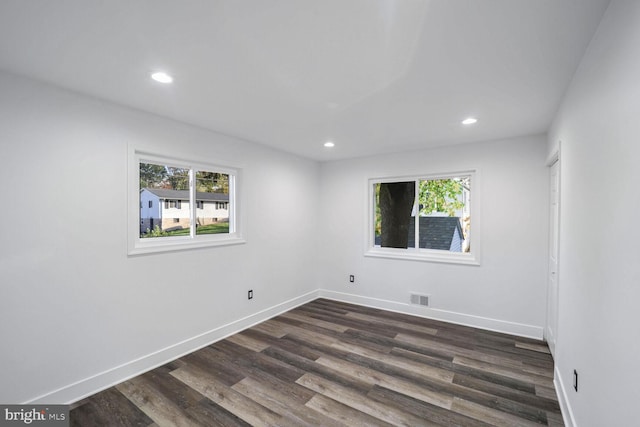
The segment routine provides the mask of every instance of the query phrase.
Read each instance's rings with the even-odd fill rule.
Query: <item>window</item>
[[[367,256],[373,256],[439,262],[470,264],[479,265],[479,235],[475,230],[479,230],[479,212],[474,201],[477,197],[478,180],[477,171],[465,171],[465,172],[395,178],[373,179],[368,181],[369,202],[368,207]],[[473,214],[473,239],[472,240],[471,214]]]
[[[165,209],[171,209],[169,208],[176,209],[181,209],[181,200],[165,200],[164,207],[165,205]]]
[[[131,150],[130,154],[129,168],[131,178],[129,184],[129,254],[135,254],[185,249],[199,247],[244,243],[240,230],[238,192],[240,171],[229,167],[187,161]],[[229,208],[222,212],[214,210],[215,203],[222,203]],[[154,201],[158,203],[159,208],[153,209]]]

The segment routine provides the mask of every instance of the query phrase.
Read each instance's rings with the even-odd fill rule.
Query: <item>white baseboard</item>
[[[318,298],[318,291],[316,290],[284,302],[241,319],[237,320],[152,353],[132,361],[63,387],[25,402],[25,404],[70,404],[91,395],[188,354],[273,317]]]
[[[543,328],[538,326],[529,325],[483,317],[437,309],[415,306],[408,303],[403,303],[392,301],[320,289],[319,292],[319,297],[376,308],[438,320],[461,325],[530,338],[541,340],[543,339]]]
[[[320,289],[313,291],[214,329],[121,365],[29,400],[24,404],[70,404],[169,362],[294,308],[319,298],[325,298],[407,314],[473,327],[537,339],[542,339],[543,328],[538,327],[425,307],[416,307],[409,304]]]
[[[569,403],[567,392],[559,370],[557,364],[554,368],[554,385],[558,398],[565,427],[575,427],[576,425],[575,419]]]

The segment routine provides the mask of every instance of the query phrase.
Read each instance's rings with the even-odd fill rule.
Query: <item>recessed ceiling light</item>
[[[335,146],[334,142],[328,141],[324,143],[324,147],[330,148]]]
[[[464,125],[469,125],[474,124],[478,121],[476,118],[470,117],[465,119],[461,122]]]
[[[162,83],[169,84],[167,83],[172,83],[173,79],[173,77],[168,74],[164,72],[156,72],[152,74],[151,73],[151,78],[156,81]]]

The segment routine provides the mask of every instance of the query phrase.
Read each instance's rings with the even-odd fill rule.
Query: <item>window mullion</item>
[[[196,235],[196,187],[194,184],[195,176],[195,172],[192,166],[189,170],[189,190],[190,226],[190,237],[193,239]]]
[[[229,196],[227,207],[228,213],[229,229],[229,233],[236,233],[236,210],[235,191],[236,179],[235,174],[231,175],[230,173],[228,180],[229,190],[228,192]]]
[[[414,250],[420,250],[419,243],[419,217],[420,212],[419,193],[419,185],[420,181],[418,178],[415,182],[414,201],[415,220],[414,221]]]

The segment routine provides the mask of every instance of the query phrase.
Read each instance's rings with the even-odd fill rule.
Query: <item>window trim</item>
[[[243,215],[241,197],[242,172],[240,168],[189,160],[175,156],[161,154],[129,147],[127,188],[128,192],[127,244],[128,255],[136,255],[186,250],[209,247],[233,245],[246,243],[242,229]],[[140,192],[139,187],[140,183],[139,166],[141,162],[146,162],[177,167],[189,168],[193,171],[203,171],[224,173],[229,175],[229,216],[230,228],[229,233],[221,234],[195,234],[195,227],[190,235],[184,236],[173,236],[158,238],[140,238]],[[191,220],[196,217],[196,208],[195,203],[190,203],[189,207]],[[190,185],[190,200],[195,200],[196,189],[194,185]],[[193,176],[189,179],[193,183]]]
[[[451,172],[418,174],[401,176],[394,176],[378,178],[370,178],[366,180],[366,216],[365,245],[364,256],[369,257],[393,259],[478,266],[481,265],[481,211],[480,207],[481,193],[481,179],[479,169],[468,169],[459,171]],[[413,248],[384,248],[375,246],[375,195],[373,185],[379,183],[444,179],[457,177],[470,175],[471,185],[470,211],[473,219],[471,249],[469,253],[459,253],[433,249]]]

